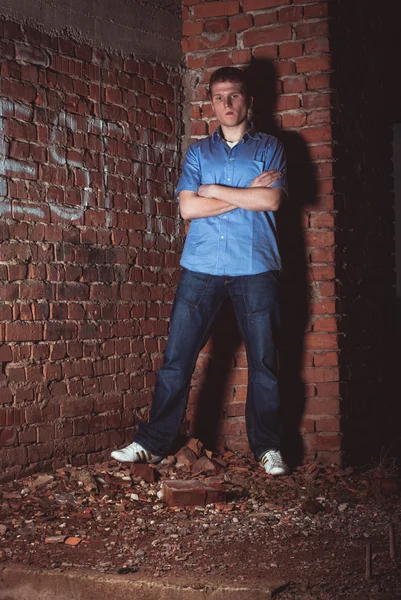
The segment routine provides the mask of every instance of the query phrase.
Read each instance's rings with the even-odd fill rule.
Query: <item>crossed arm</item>
[[[189,220],[220,215],[238,208],[255,211],[276,211],[279,207],[285,193],[282,188],[277,187],[273,188],[269,187],[281,177],[279,171],[265,171],[254,179],[248,188],[229,187],[215,184],[201,185],[197,193],[185,190],[179,193],[180,212],[183,219]]]

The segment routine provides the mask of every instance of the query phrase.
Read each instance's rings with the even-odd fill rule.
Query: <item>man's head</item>
[[[247,79],[245,74],[242,70],[235,67],[222,67],[215,71],[212,75],[209,84],[209,94],[211,98],[213,94],[212,89],[214,84],[218,83],[225,82],[237,83],[241,85],[241,89],[245,96],[249,97],[249,92]]]
[[[235,138],[239,134],[243,134],[247,127],[248,111],[252,103],[252,99],[247,92],[247,85],[245,74],[239,69],[232,67],[225,67],[218,70],[212,75],[209,88],[212,107],[215,114],[223,129],[224,134],[229,136],[225,138],[230,140],[231,136],[228,131],[236,131]],[[224,128],[228,128],[226,132]]]

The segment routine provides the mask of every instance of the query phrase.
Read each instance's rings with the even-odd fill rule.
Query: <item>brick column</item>
[[[342,443],[340,402],[341,398],[339,362],[339,314],[338,300],[343,290],[336,271],[338,203],[335,199],[336,184],[333,172],[333,158],[335,143],[333,115],[337,105],[337,91],[334,84],[330,34],[329,2],[310,0],[232,0],[206,3],[195,0],[184,0],[183,48],[188,69],[187,84],[190,119],[188,135],[193,139],[212,133],[216,125],[207,96],[206,85],[212,72],[218,67],[230,65],[259,70],[260,78],[256,83],[263,86],[261,79],[269,68],[275,79],[275,90],[270,83],[270,96],[277,94],[276,102],[271,98],[272,117],[266,129],[282,138],[288,149],[291,201],[299,212],[298,230],[293,214],[293,234],[298,237],[291,248],[291,238],[287,236],[284,254],[289,263],[289,287],[291,291],[291,277],[299,280],[288,297],[286,342],[291,354],[291,335],[302,359],[301,382],[294,386],[284,382],[296,405],[291,407],[291,397],[286,403],[286,410],[303,415],[300,425],[308,458],[317,457],[323,461],[337,462],[341,460]],[[230,365],[224,365],[229,374],[224,388],[218,444],[237,449],[246,449],[244,406],[247,372],[244,348],[237,348]],[[204,369],[211,369],[213,352],[210,344],[201,355],[190,398],[195,401],[202,392]],[[289,355],[284,351],[282,366],[290,380],[296,377],[296,360],[293,356],[292,371],[286,362]],[[309,191],[305,186],[305,171],[309,167],[312,174]],[[302,278],[307,281],[307,299],[303,295]],[[298,320],[291,317],[291,306],[295,308]],[[301,342],[302,328],[305,323],[305,335]],[[284,213],[283,218],[284,231],[286,226]],[[305,311],[298,310],[303,303]]]

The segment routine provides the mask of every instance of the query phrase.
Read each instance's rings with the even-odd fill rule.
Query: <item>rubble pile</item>
[[[278,598],[304,598],[301,593],[311,593],[313,598],[357,598],[357,593],[366,598],[390,598],[401,592],[401,578],[396,572],[400,565],[401,541],[395,558],[389,558],[388,547],[389,526],[401,540],[401,514],[400,481],[395,475],[376,477],[374,473],[360,474],[334,466],[328,467],[316,463],[300,467],[289,476],[276,478],[266,475],[251,457],[227,452],[218,458],[203,448],[199,440],[191,439],[176,455],[168,457],[157,465],[106,463],[83,467],[66,466],[53,473],[40,474],[4,484],[0,488],[0,565],[17,563],[48,569],[87,569],[136,577],[184,577],[187,572],[202,581],[261,582],[264,578],[276,576],[287,582]],[[365,582],[365,550],[368,540],[373,546],[373,579]]]

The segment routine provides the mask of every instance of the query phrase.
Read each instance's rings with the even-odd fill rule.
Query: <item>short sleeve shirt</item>
[[[275,216],[273,211],[260,212],[237,208],[225,214],[192,220],[181,259],[181,265],[189,270],[215,275],[239,276],[256,274],[270,270],[280,270],[281,264],[278,247]],[[177,197],[180,192],[184,190],[197,192],[201,184],[217,184],[232,187],[247,188],[256,176],[267,170],[277,169],[282,175],[271,187],[280,187],[287,192],[286,159],[282,143],[274,136],[258,133],[252,126],[235,147],[230,148],[223,138],[220,128],[207,138],[197,141],[188,148],[176,192]]]

